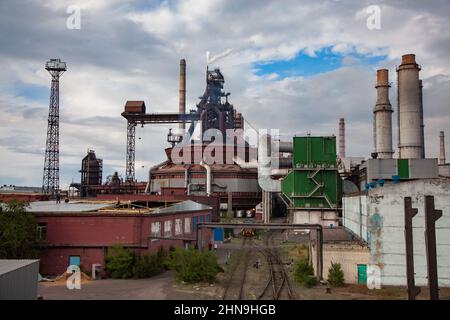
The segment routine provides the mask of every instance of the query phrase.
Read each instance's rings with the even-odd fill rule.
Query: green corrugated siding
[[[322,196],[326,196],[333,208],[339,205],[342,189],[342,182],[337,170],[333,170],[336,166],[336,141],[335,137],[309,137],[295,137],[293,155],[294,168],[303,168],[291,171],[283,180],[282,185],[282,192],[291,199],[295,208],[331,208],[327,200]],[[325,166],[328,170],[321,170],[315,175],[314,180],[323,186],[316,190],[317,184],[309,177],[321,166]]]
[[[294,137],[294,152],[293,157],[294,165],[313,164],[323,164],[336,165],[336,137],[315,137],[308,136],[304,137]]]
[[[410,177],[409,172],[409,160],[407,159],[398,159],[397,161],[397,165],[398,169],[397,169],[399,177],[402,179],[407,179]]]

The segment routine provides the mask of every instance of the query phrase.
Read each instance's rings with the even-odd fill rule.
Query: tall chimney
[[[445,140],[444,131],[440,131],[440,149],[439,164],[443,165],[444,164],[446,163],[445,148]]]
[[[399,158],[404,159],[419,159],[424,157],[423,124],[423,109],[421,99],[421,84],[419,78],[420,67],[416,62],[414,54],[407,54],[402,56],[402,64],[397,68],[398,90],[398,114],[399,136]]]
[[[179,86],[179,113],[184,115],[186,112],[186,63],[185,59],[181,59],[180,61],[180,65]],[[182,120],[184,121],[179,124],[180,134],[184,136],[185,126],[185,119]]]
[[[345,158],[345,122],[344,118],[340,118],[339,121],[339,157],[341,158]]]
[[[390,86],[389,81],[389,71],[386,69],[377,70],[377,81],[375,87],[377,91],[377,99],[374,111],[374,135],[375,151],[377,154],[377,158],[384,159],[391,159],[393,155],[392,142],[392,114],[393,110],[389,98],[389,90]]]

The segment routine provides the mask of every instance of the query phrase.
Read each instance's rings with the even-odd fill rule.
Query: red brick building
[[[167,207],[154,209],[113,209],[110,204],[63,203],[59,204],[52,202],[34,202],[29,210],[35,215],[38,226],[38,233],[44,244],[40,256],[40,273],[46,275],[58,275],[65,272],[69,264],[79,263],[82,270],[90,272],[94,263],[104,266],[104,259],[110,246],[117,244],[129,248],[138,254],[148,251],[155,251],[162,246],[167,249],[171,246],[195,246],[197,237],[197,223],[211,221],[212,213],[211,207],[188,200]],[[211,232],[205,229],[201,239],[211,239]]]

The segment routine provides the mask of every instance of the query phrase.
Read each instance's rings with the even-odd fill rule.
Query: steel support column
[[[407,289],[408,289],[408,300],[414,300],[420,292],[420,288],[415,285],[414,259],[413,240],[413,232],[412,219],[418,212],[417,208],[412,208],[412,202],[411,197],[405,197],[404,200],[405,227],[405,239],[406,261]]]
[[[436,233],[435,224],[438,219],[442,217],[442,210],[436,210],[434,202],[434,196],[425,196],[425,234],[426,250],[427,260],[428,282],[429,289],[430,295],[430,300],[439,300],[438,274],[437,265]]]
[[[128,121],[127,124],[127,148],[126,171],[126,181],[133,182],[134,182],[135,178],[135,141],[136,127],[136,123],[132,121]]]

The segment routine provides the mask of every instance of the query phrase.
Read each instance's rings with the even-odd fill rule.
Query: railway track
[[[244,299],[244,286],[247,274],[248,266],[250,258],[251,253],[251,249],[246,246],[250,240],[244,237],[243,240],[240,251],[239,261],[236,263],[230,273],[230,277],[227,282],[225,288],[222,298],[224,300],[240,300]]]
[[[266,299],[271,299],[275,300],[282,299],[286,299],[295,300],[295,294],[293,290],[287,273],[281,260],[278,250],[275,246],[274,240],[275,232],[269,231],[265,239],[265,248],[260,250],[266,258],[269,268],[269,278],[266,284],[257,299],[259,300]]]

